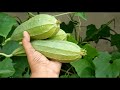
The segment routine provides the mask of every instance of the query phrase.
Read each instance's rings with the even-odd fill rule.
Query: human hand
[[[42,54],[34,49],[31,44],[30,41],[30,37],[27,31],[24,31],[23,36],[24,36],[22,42],[24,48],[27,56],[29,65],[30,65],[31,73],[31,78],[43,78],[41,77],[46,78],[55,78],[59,77],[59,75],[61,67],[62,64],[60,62],[49,60]]]

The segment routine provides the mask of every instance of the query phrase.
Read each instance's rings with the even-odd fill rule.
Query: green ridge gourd
[[[54,35],[59,31],[60,27],[60,21],[57,20],[54,16],[46,14],[38,14],[40,15],[36,15],[28,20],[24,22],[16,28],[11,37],[10,36],[10,40],[13,40],[18,41],[22,40],[23,36],[23,31],[27,31],[30,35],[31,39],[35,40],[36,39],[46,39]]]
[[[60,40],[67,40],[67,33],[61,29],[58,31],[58,33],[48,39]]]
[[[33,48],[47,57],[53,60],[56,60],[63,63],[68,63],[80,58],[85,55],[86,55],[86,50],[81,48],[76,44],[68,41],[56,40],[35,40],[31,42],[31,43],[33,47]],[[13,52],[11,56],[24,56],[26,55],[24,50],[23,46],[22,46],[18,48],[14,51]]]

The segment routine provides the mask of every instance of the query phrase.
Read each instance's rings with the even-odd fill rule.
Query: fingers
[[[32,46],[30,42],[30,37],[27,31],[24,31],[23,34],[24,37],[23,38],[22,43],[26,52],[27,56],[30,57],[32,53],[36,52],[35,51],[35,50]]]
[[[24,36],[22,42],[23,45],[29,61],[31,63],[35,62],[34,63],[38,62],[42,62],[43,64],[43,62],[47,63],[45,62],[49,60],[43,55],[35,50],[31,44],[30,40],[30,36],[29,36],[28,32],[24,31],[23,36]]]

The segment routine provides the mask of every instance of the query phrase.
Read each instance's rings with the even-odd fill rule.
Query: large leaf
[[[107,78],[105,77],[110,78],[115,78],[119,76],[120,72],[120,59],[113,60],[111,59],[111,55],[109,53],[105,52],[99,52],[99,56],[94,59],[93,62],[94,63],[96,68],[95,71],[95,76],[101,78],[102,77],[103,78]]]
[[[17,48],[20,46],[18,42],[12,41],[7,42],[3,47],[2,50],[3,53],[10,54]]]
[[[89,75],[86,75],[87,74],[85,73],[83,74],[84,69],[85,69],[89,67],[91,69],[93,69],[93,67],[89,61],[85,59],[81,59],[70,63],[75,69],[77,73],[80,77],[84,77],[86,76],[91,77],[93,77],[94,74],[91,73],[91,70],[87,69],[89,70],[86,71],[90,73],[87,73]],[[85,75],[85,76],[83,75],[85,74]]]
[[[15,18],[12,17],[7,14],[3,13],[0,13],[0,35],[6,38],[8,34],[11,30],[13,26],[13,25],[17,25],[17,20],[16,22]]]
[[[89,44],[87,44],[82,47],[82,48],[86,49],[87,53],[87,55],[83,57],[84,58],[77,61],[72,62],[70,63],[75,69],[77,73],[80,77],[94,77],[95,75],[94,71],[96,71],[94,69],[95,67],[92,60],[98,55],[98,51],[93,47]]]
[[[14,68],[15,68],[15,72],[13,76],[15,78],[29,77],[29,71],[27,70],[26,72],[26,68],[30,67],[29,66],[27,59],[27,57],[13,57],[14,63],[15,63]],[[25,73],[25,77],[24,75]]]
[[[81,18],[85,20],[87,20],[87,18],[84,12],[75,12],[75,16],[79,16]]]
[[[0,77],[3,78],[9,77],[13,75],[15,72],[15,70],[13,66],[12,60],[9,58],[5,58],[4,60],[0,62]]]
[[[86,68],[82,70],[81,74],[81,78],[94,78],[95,76],[95,70],[89,67],[86,67]]]

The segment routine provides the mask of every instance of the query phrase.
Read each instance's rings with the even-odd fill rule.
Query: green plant
[[[69,41],[75,43],[79,46],[87,50],[87,55],[76,61],[69,63],[63,63],[62,66],[60,74],[60,78],[96,78],[100,77],[109,78],[118,78],[120,75],[120,34],[119,34],[110,28],[109,24],[112,22],[115,22],[115,19],[110,20],[108,23],[104,24],[102,24],[100,28],[97,29],[95,25],[91,24],[91,25],[86,26],[86,37],[84,38],[82,38],[77,28],[81,29],[81,19],[87,20],[84,12],[69,12],[67,13],[63,13],[59,15],[55,15],[56,17],[58,16],[67,15],[67,16],[69,19],[69,23],[67,24],[64,22],[63,21],[60,25],[61,29],[65,31],[67,34],[67,41]],[[30,71],[26,56],[15,56],[8,58],[3,55],[0,55],[0,77],[15,78],[26,78],[30,77]],[[10,38],[16,27],[17,28],[21,23],[25,22],[19,19],[19,17],[13,17],[4,13],[0,13],[0,53],[9,55],[10,54],[17,48],[20,46],[19,43],[20,42],[13,41],[9,41],[4,45],[3,43],[9,38]],[[98,50],[89,43],[94,41],[96,44],[98,43],[100,39],[108,40],[111,44],[111,48],[112,46],[116,46],[117,47],[117,51],[114,51],[110,53],[106,51],[104,52]],[[27,20],[34,16],[35,15],[29,12],[28,15],[29,17],[25,20]],[[78,18],[78,20],[76,20],[73,18]]]

